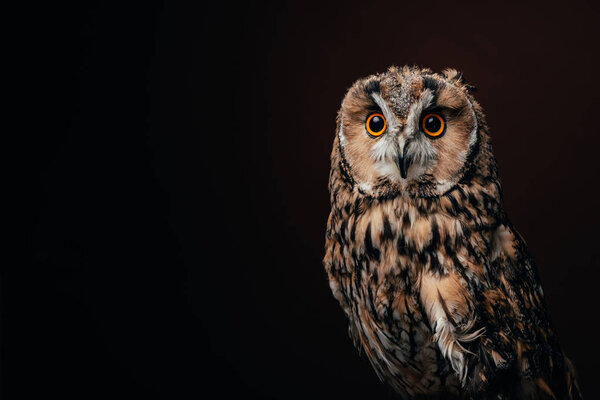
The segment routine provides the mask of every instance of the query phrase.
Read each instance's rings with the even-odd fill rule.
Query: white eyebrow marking
[[[469,141],[469,152],[471,148],[475,143],[477,139],[477,133],[479,129],[479,123],[477,115],[473,105],[467,96],[467,101],[473,114],[475,125],[473,130],[470,134]]]
[[[387,103],[379,93],[374,92],[370,95],[374,101],[380,108],[386,120],[387,126],[387,130],[373,145],[371,149],[371,156],[374,161],[374,167],[381,175],[386,176],[397,182],[402,179],[395,160],[398,156],[398,142],[399,122]]]
[[[388,131],[392,133],[396,133],[398,129],[399,124],[394,114],[389,107],[386,101],[382,98],[380,94],[376,92],[372,92],[371,96],[375,102],[381,109],[387,121]]]
[[[413,103],[409,111],[409,115],[407,119],[407,130],[410,135],[415,135],[418,130],[419,132],[419,120],[424,110],[428,108],[433,104],[434,96],[430,89],[426,89],[421,95],[417,102]]]
[[[378,106],[387,114],[392,114],[391,110],[390,110],[388,105],[383,99],[379,93],[375,92],[374,91],[371,95],[371,96]]]

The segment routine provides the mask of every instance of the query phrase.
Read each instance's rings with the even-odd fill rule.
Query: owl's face
[[[453,70],[447,70],[442,74],[436,74],[428,70],[407,67],[400,69],[392,67],[385,73],[368,77],[355,83],[349,90],[344,99],[338,115],[338,137],[339,149],[348,166],[353,179],[361,192],[373,196],[404,194],[416,196],[440,196],[458,183],[465,172],[465,166],[478,141],[478,119],[473,100],[469,94],[469,86],[462,81],[459,73]]]

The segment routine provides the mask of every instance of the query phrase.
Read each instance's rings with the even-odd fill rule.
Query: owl
[[[467,84],[461,73],[450,68],[439,73],[416,67],[391,67],[387,72],[360,79],[349,89],[338,112],[329,179],[331,210],[327,223],[324,265],[332,292],[347,316],[350,334],[357,348],[365,354],[379,377],[393,387],[401,398],[512,399],[581,399],[572,363],[562,352],[548,312],[534,262],[525,242],[510,222],[503,207],[502,188],[483,110],[473,96],[474,88]]]

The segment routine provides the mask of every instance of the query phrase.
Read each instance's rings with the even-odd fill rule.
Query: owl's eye
[[[368,116],[366,123],[367,132],[372,136],[378,136],[384,133],[387,126],[385,118],[381,113],[375,113]]]
[[[439,115],[435,113],[429,113],[423,117],[421,124],[422,129],[424,133],[431,137],[437,137],[441,136],[444,132],[445,128],[445,122],[443,118]]]

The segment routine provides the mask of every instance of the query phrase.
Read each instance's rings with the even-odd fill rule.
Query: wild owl
[[[440,74],[415,67],[392,68],[385,72],[357,81],[347,92],[337,117],[337,129],[332,152],[329,184],[331,211],[327,224],[325,266],[332,291],[349,320],[349,330],[356,346],[365,353],[380,378],[386,381],[404,398],[521,399],[581,399],[572,365],[561,350],[548,313],[533,260],[523,239],[513,227],[503,208],[502,189],[483,111],[472,95],[473,90],[458,71],[449,69]]]

